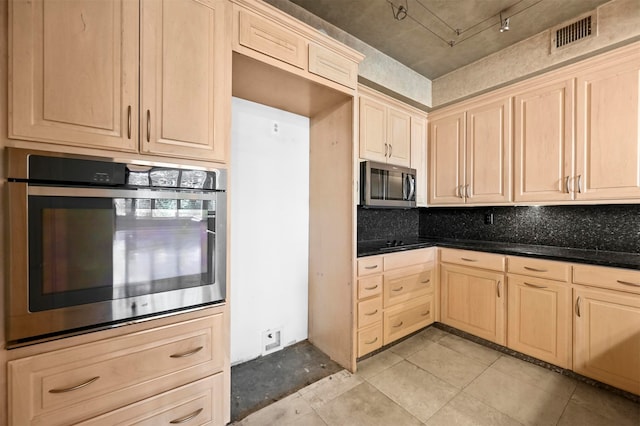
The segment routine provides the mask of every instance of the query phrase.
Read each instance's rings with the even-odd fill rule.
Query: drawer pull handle
[[[621,280],[617,280],[618,283],[625,285],[631,286],[640,287],[640,284],[635,283]]]
[[[379,266],[377,265],[374,265],[370,266],[365,266],[365,269],[371,270],[374,269],[375,269]]]
[[[426,284],[430,282],[430,279],[428,279],[424,281],[421,281],[421,283]]]
[[[170,355],[171,358],[182,358],[190,356],[195,354],[203,349],[203,346],[200,346],[194,349],[183,353]]]
[[[428,316],[430,314],[430,310],[425,311],[427,312],[421,314],[421,316]]]
[[[378,337],[375,337],[372,341],[366,342],[365,341],[365,345],[366,343],[367,345],[376,343],[378,341]]]
[[[391,291],[396,292],[402,291],[404,287],[402,285],[401,287],[393,289],[391,289]]]
[[[403,321],[402,320],[399,324],[395,325],[393,325],[394,328],[398,328],[402,326],[403,325]]]
[[[547,288],[546,286],[542,286],[531,284],[527,282],[524,282],[524,284],[530,287],[541,289]]]
[[[576,300],[575,307],[575,309],[577,317],[581,317],[580,306],[580,296],[578,296]]]
[[[96,376],[82,383],[68,388],[58,389],[53,389],[49,390],[49,393],[56,394],[69,392],[77,390],[85,387],[95,382],[99,379],[100,379],[100,376]]]
[[[462,257],[461,260],[469,262],[477,262],[477,260],[475,259],[473,259]]]
[[[501,283],[500,279],[497,283],[496,290],[497,288],[497,297],[500,298],[501,296],[501,291],[500,289]]]
[[[131,139],[131,105],[129,105],[127,111],[128,116],[127,125],[127,135],[128,139]]]
[[[203,410],[203,408],[201,408],[183,417],[170,421],[170,424],[180,424],[185,423],[189,421],[199,415]]]
[[[370,313],[365,313],[365,315],[370,316],[374,315],[378,313],[378,312],[377,308],[376,310]]]
[[[548,272],[547,270],[543,269],[539,269],[526,266],[524,266],[524,269],[535,272],[539,272],[543,273]]]
[[[365,287],[365,290],[374,290],[379,287],[377,286],[379,285],[376,285],[372,287]]]
[[[147,109],[147,126],[146,130],[147,130],[146,134],[146,138],[147,142],[150,142],[150,124],[151,118],[150,111],[151,110]]]

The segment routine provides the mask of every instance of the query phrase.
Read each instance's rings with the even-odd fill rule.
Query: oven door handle
[[[96,188],[60,187],[38,186],[28,186],[27,192],[29,196],[50,196],[61,197],[84,198],[94,197],[97,198],[123,198],[146,199],[170,199],[193,200],[211,200],[215,199],[215,192],[204,192],[200,193],[196,192],[163,189],[159,190],[146,188],[134,189]]]

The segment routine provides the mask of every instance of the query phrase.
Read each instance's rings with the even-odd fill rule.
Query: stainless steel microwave
[[[409,168],[388,164],[369,161],[361,162],[361,206],[366,207],[389,208],[410,208],[416,206],[416,170]]]
[[[152,166],[106,158],[84,157],[8,148],[8,171],[9,269],[7,323],[7,342],[12,347],[117,325],[141,319],[223,302],[226,297],[226,169],[184,168],[179,165],[159,164]]]

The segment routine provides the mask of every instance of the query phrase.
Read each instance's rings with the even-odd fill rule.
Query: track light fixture
[[[393,3],[390,3],[392,8],[392,12],[395,19],[399,21],[404,20],[408,15],[408,5],[405,1],[405,5],[401,5],[396,8],[395,9]]]
[[[500,25],[501,25],[499,30],[501,33],[504,32],[509,31],[510,27],[510,18],[505,18],[504,21],[502,17],[502,13],[501,11],[499,15],[500,19]]]

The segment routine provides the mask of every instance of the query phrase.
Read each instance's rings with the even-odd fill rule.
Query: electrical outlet
[[[265,355],[274,352],[283,348],[282,339],[282,328],[272,329],[263,331],[262,336],[262,355]]]
[[[278,122],[273,120],[271,130],[272,135],[278,135],[280,131],[280,127]]]
[[[488,225],[490,225],[494,224],[494,214],[492,213],[486,213],[484,217],[484,223]]]

